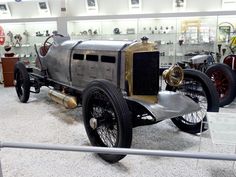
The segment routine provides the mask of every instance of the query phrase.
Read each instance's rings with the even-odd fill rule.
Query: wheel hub
[[[95,118],[91,118],[89,122],[90,124],[90,126],[94,131],[97,127],[97,119]]]
[[[224,97],[224,96],[226,93],[228,89],[228,81],[227,77],[223,74],[220,73],[216,71],[214,72],[213,73],[212,79],[214,82],[217,90],[220,95],[220,98]]]

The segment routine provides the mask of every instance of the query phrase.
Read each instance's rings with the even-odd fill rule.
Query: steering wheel
[[[55,36],[65,37],[63,35],[59,34],[56,34],[49,36],[45,41],[42,47],[42,50],[43,54],[47,55],[45,54],[47,53],[49,48],[50,48],[53,43],[53,41],[49,41]]]

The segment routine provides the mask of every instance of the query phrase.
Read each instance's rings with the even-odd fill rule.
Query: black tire
[[[89,84],[84,91],[82,100],[83,114],[84,124],[88,137],[90,141],[93,146],[110,147],[130,148],[132,139],[132,124],[131,115],[126,102],[122,94],[119,89],[109,82],[105,80],[95,80]],[[116,163],[127,155],[113,154],[98,154],[101,158],[110,163]],[[92,124],[94,126],[92,129]]]
[[[209,112],[218,112],[219,110],[219,101],[216,89],[210,79],[203,73],[197,70],[185,69],[184,72],[184,79],[182,85],[178,87],[174,87],[167,85],[166,90],[175,91],[177,91],[189,97],[199,104],[201,108],[202,109],[197,112],[188,114],[174,118],[171,119],[172,121],[180,130],[193,134],[199,133],[204,131],[207,130],[207,126],[206,122],[207,118],[206,113]],[[202,128],[201,125],[201,121],[202,123]]]
[[[215,64],[209,67],[206,71],[206,73],[208,76],[213,82],[217,90],[219,97],[219,106],[223,107],[224,106],[229,104],[234,100],[236,93],[236,85],[235,74],[229,66],[225,64],[219,63],[221,64]]]
[[[27,70],[25,66],[22,62],[17,62],[15,65],[14,69],[14,73],[15,87],[19,100],[23,103],[26,103],[28,101],[30,94],[30,78]]]

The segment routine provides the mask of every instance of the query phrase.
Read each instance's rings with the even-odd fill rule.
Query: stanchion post
[[[200,136],[199,134],[200,138],[199,142],[200,141],[199,143],[198,152],[199,154],[201,151],[202,135],[203,131],[203,125],[204,123],[208,123],[209,122],[204,122],[203,118],[201,121],[200,132]],[[197,159],[196,167],[198,170],[199,159]]]
[[[3,177],[2,169],[1,164],[1,158],[0,160],[0,177]]]
[[[236,161],[234,161],[233,164],[233,171],[235,177],[236,175],[236,167],[235,169],[236,165]],[[236,144],[235,146],[235,155],[236,153]]]
[[[0,177],[3,177],[2,169],[1,164],[1,158],[0,160]],[[1,140],[0,143],[0,150],[1,152],[2,145]]]

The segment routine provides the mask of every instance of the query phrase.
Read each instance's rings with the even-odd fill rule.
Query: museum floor
[[[92,153],[63,152],[31,150],[4,149],[0,151],[1,166],[3,177],[71,177],[88,176],[101,176],[106,177],[121,176],[130,176],[134,177],[138,176],[175,177],[234,177],[233,162],[223,161],[199,160],[198,165],[196,159],[188,159],[170,158],[146,156],[136,156],[128,155],[118,163],[114,164],[108,164]],[[84,129],[81,112],[81,108],[72,110],[68,110],[50,100],[47,96],[47,88],[43,88],[40,94],[32,94],[28,103],[24,104],[20,103],[16,95],[14,88],[5,88],[0,83],[0,141],[56,144],[77,145],[90,145]],[[133,131],[133,139],[132,148],[181,151],[190,152],[198,152],[201,143],[201,152],[228,153],[235,153],[235,147],[227,145],[216,145],[212,143],[209,131],[203,133],[201,141],[199,136],[188,134],[180,131],[173,125],[171,121],[167,120],[151,126],[136,127]],[[236,100],[231,105],[225,108],[221,108],[220,113],[224,112],[236,114]]]

